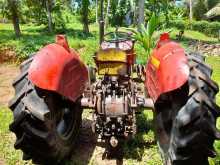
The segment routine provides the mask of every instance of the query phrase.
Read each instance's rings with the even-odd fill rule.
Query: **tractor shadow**
[[[76,143],[76,145],[73,153],[71,157],[71,161],[67,162],[65,162],[65,165],[85,165],[89,164],[90,160],[91,160],[96,147],[96,137],[94,133],[93,133],[91,128],[92,120],[88,119],[83,119],[82,124],[82,125],[78,139]]]
[[[137,114],[137,133],[135,137],[128,140],[124,140],[126,139],[120,141],[119,144],[121,144],[117,149],[112,151],[107,155],[106,156],[104,152],[102,156],[104,159],[111,160],[115,160],[116,164],[117,165],[123,165],[123,160],[128,159],[136,160],[136,162],[141,162],[145,152],[144,151],[148,149],[155,148],[156,142],[154,134],[153,121],[153,116],[152,112],[147,111],[141,112],[141,114]],[[102,147],[106,148],[107,147],[105,143],[103,145],[102,143]],[[108,152],[108,149],[104,150]],[[100,145],[100,144],[97,143],[97,145]]]
[[[138,126],[137,134],[134,139],[128,140],[122,140],[118,149],[114,150],[109,153],[108,146],[103,142],[97,142],[97,136],[92,132],[91,125],[92,123],[91,114],[86,114],[83,119],[79,137],[73,153],[71,157],[71,161],[65,162],[66,165],[86,165],[91,163],[99,165],[103,164],[118,165],[122,165],[124,164],[123,160],[128,159],[132,159],[138,161],[142,161],[142,157],[144,153],[144,150],[154,147],[156,143],[154,139],[153,128],[153,120],[149,116],[148,112],[146,113],[142,113],[137,116],[137,128]]]
[[[140,114],[137,115],[137,133],[135,137],[134,138],[127,141],[123,144],[123,158],[127,159],[131,159],[141,162],[144,154],[144,151],[155,147],[156,143],[155,137],[154,134],[154,128],[153,126],[154,124],[152,112],[146,111],[145,111]]]

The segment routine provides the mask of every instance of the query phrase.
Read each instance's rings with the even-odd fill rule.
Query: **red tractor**
[[[153,109],[154,114],[155,132],[164,165],[208,165],[208,157],[216,156],[213,146],[214,140],[220,138],[220,134],[216,128],[216,120],[220,113],[220,109],[215,102],[215,97],[219,89],[217,84],[211,80],[212,70],[204,61],[204,57],[195,53],[188,55],[180,45],[170,40],[168,34],[163,34],[147,63],[146,67],[135,64],[136,55],[134,51],[134,41],[129,33],[116,31],[105,35],[99,51],[96,52],[94,58],[97,68],[87,67],[80,59],[80,55],[74,50],[70,48],[65,37],[61,35],[56,37],[56,43],[47,45],[20,65],[21,73],[13,83],[16,93],[14,98],[10,101],[9,106],[14,115],[14,120],[9,129],[16,134],[15,148],[23,150],[23,158],[26,160],[31,159],[36,164],[57,164],[68,158],[73,151],[80,128],[83,108],[88,109],[93,109],[93,116],[92,131],[98,135],[98,139],[106,141],[112,148],[116,148],[122,139],[131,138],[136,134],[136,113],[145,107]],[[141,81],[145,88],[140,87]]]

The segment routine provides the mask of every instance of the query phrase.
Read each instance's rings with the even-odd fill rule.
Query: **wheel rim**
[[[68,139],[72,136],[74,129],[75,131],[76,119],[76,115],[74,111],[74,109],[72,109],[69,107],[65,107],[60,110],[61,111],[63,112],[58,116],[60,116],[58,121],[56,125],[56,129],[59,136],[64,140]]]

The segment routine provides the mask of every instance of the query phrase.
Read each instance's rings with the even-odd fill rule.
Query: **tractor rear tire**
[[[211,80],[212,70],[209,66],[204,63],[204,58],[197,54],[190,54],[188,58],[190,70],[190,76],[188,82],[179,89],[162,95],[155,104],[155,130],[159,148],[164,165],[209,165],[208,157],[215,157],[216,155],[213,144],[216,139],[220,139],[220,134],[216,127],[216,121],[220,114],[220,110],[215,101],[215,96],[219,90],[218,86],[215,82]]]
[[[32,61],[32,57],[23,63],[22,62],[20,69],[21,73],[15,81],[14,81],[13,85],[15,89],[15,97],[9,102],[9,106],[13,113],[14,119],[9,128],[16,136],[16,141],[14,145],[15,149],[21,149],[23,152],[23,159],[26,160],[32,159],[33,163],[40,164],[58,164],[70,156],[73,150],[80,128],[81,124],[81,120],[82,110],[79,103],[74,103],[53,92],[40,89],[34,86],[28,79],[28,69]]]

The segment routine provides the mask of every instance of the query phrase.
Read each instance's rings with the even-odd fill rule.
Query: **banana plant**
[[[128,29],[131,30],[134,34],[134,39],[137,40],[138,43],[141,44],[146,51],[147,52],[147,56],[149,56],[151,54],[151,50],[155,47],[155,40],[153,39],[153,35],[157,28],[159,23],[158,17],[157,17],[154,12],[148,22],[146,28],[142,23],[140,30],[136,30]]]

